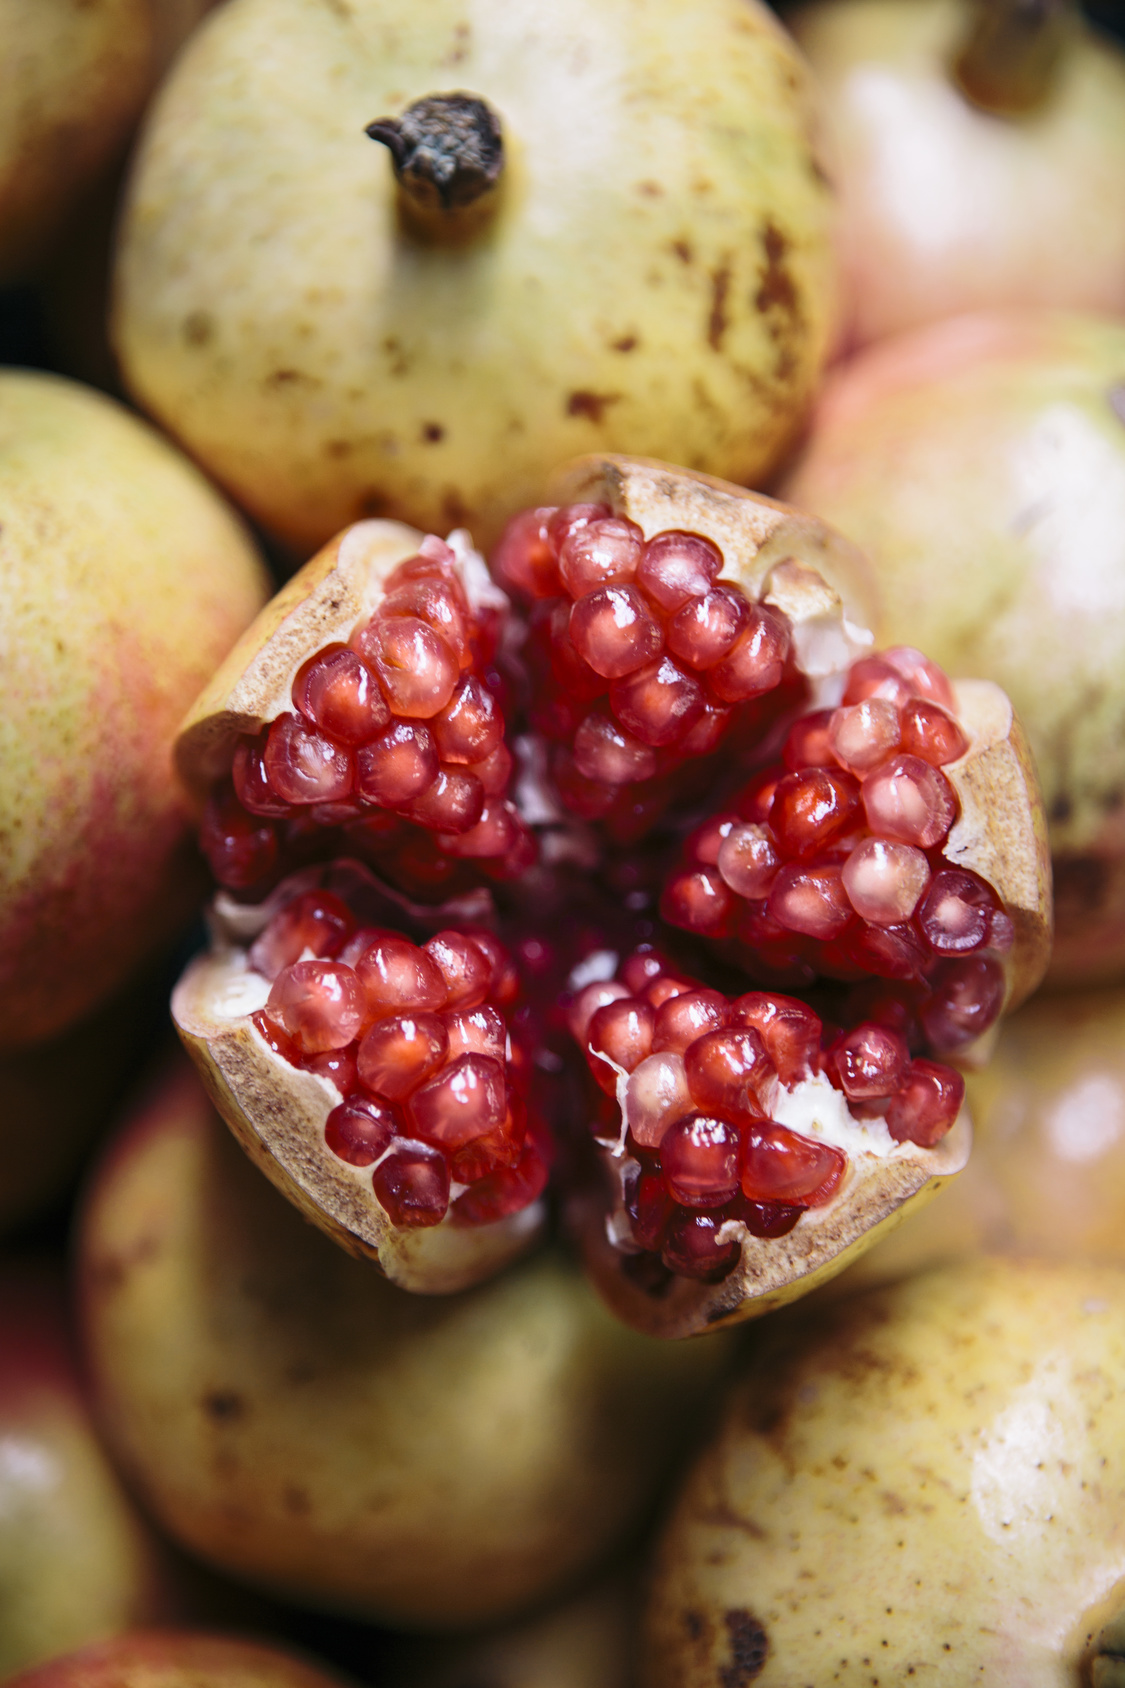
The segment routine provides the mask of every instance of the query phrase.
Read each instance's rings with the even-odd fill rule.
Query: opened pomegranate
[[[544,1104],[566,1131],[583,1105],[567,1098],[553,996],[566,989],[570,1026],[609,1102],[593,1121],[609,1167],[610,1234],[604,1180],[575,1200],[595,1271],[616,1306],[644,1327],[680,1332],[753,1307],[842,1261],[873,1227],[963,1164],[962,1079],[938,1057],[978,1058],[1003,1005],[1032,986],[1043,968],[1050,912],[1041,819],[1021,738],[1005,696],[987,682],[952,684],[914,648],[871,653],[863,559],[821,523],[739,489],[657,463],[590,458],[561,477],[562,501],[512,518],[493,566],[530,612],[522,622],[459,535],[448,544],[384,523],[363,523],[331,544],[266,612],[197,706],[179,743],[181,765],[206,803],[203,839],[220,880],[213,953],[195,964],[175,994],[175,1017],[233,1130],[281,1187],[342,1243],[377,1255],[396,1281],[438,1290],[497,1266],[534,1233],[549,1154],[529,1075],[557,1073]],[[433,819],[435,780],[470,779],[491,755],[510,773],[506,724],[520,753],[519,801],[545,832],[539,866],[526,818],[498,792],[495,811],[510,820],[502,849],[464,848],[484,824]],[[397,785],[401,741],[423,729],[436,747],[420,797]],[[530,963],[524,987],[500,958],[505,939]],[[593,886],[632,883],[622,914]]]

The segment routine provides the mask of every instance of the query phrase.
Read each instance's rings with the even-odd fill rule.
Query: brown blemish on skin
[[[410,369],[410,361],[404,350],[401,341],[395,336],[386,336],[382,343],[383,349],[388,358],[388,373],[395,377],[402,377],[408,374]]]
[[[636,184],[636,191],[646,197],[654,198],[663,196],[664,190],[659,183],[647,179]]]
[[[311,1511],[311,1503],[307,1492],[295,1485],[286,1485],[282,1497],[285,1510],[296,1516],[305,1516]]]
[[[724,1618],[730,1639],[731,1662],[720,1671],[719,1682],[722,1688],[744,1688],[760,1674],[766,1663],[769,1651],[768,1635],[764,1627],[756,1617],[745,1608],[726,1611]]]
[[[699,1521],[713,1527],[734,1529],[745,1534],[754,1540],[763,1541],[767,1538],[767,1534],[757,1522],[736,1512],[728,1503],[720,1501],[698,1514]]]
[[[671,242],[671,252],[686,265],[691,264],[694,257],[693,249],[689,242],[683,239],[679,239]]]
[[[729,323],[726,311],[726,303],[731,281],[731,267],[729,260],[723,262],[711,275],[711,307],[708,320],[707,339],[711,348],[717,352],[721,350],[722,340]]]
[[[265,380],[264,385],[271,388],[278,388],[297,385],[316,387],[321,385],[319,379],[308,375],[301,371],[289,368],[274,370]]]
[[[182,334],[185,342],[191,346],[203,346],[209,343],[214,333],[214,321],[207,312],[201,310],[190,312],[182,321]]]
[[[201,1402],[202,1410],[210,1417],[220,1423],[236,1422],[245,1416],[247,1409],[245,1399],[234,1390],[213,1390],[204,1395]]]
[[[441,424],[433,422],[427,422],[422,425],[421,436],[424,443],[438,443],[445,438],[445,429]]]
[[[576,390],[569,395],[566,404],[566,414],[573,417],[583,417],[597,424],[601,423],[606,408],[621,399],[621,394],[600,394],[585,390]]]
[[[784,261],[788,250],[788,241],[772,222],[766,222],[762,230],[762,243],[765,260],[765,271],[755,297],[755,307],[763,315],[776,308],[791,317],[798,313],[797,293]]]
[[[96,1263],[92,1275],[94,1286],[114,1293],[123,1286],[136,1268],[144,1265],[159,1253],[159,1242],[155,1236],[141,1236],[129,1249],[107,1255]]]
[[[350,455],[353,448],[351,442],[344,440],[330,440],[325,443],[324,450],[324,455],[333,460],[340,460]]]
[[[634,334],[627,334],[611,342],[611,349],[621,353],[628,353],[635,349],[638,344],[638,337]]]
[[[700,1639],[704,1631],[704,1620],[701,1614],[695,1611],[688,1611],[683,1614],[685,1631],[691,1640],[696,1641]]]
[[[442,512],[448,528],[471,526],[471,511],[457,488],[446,489],[442,499]]]
[[[370,486],[361,491],[358,496],[357,503],[359,514],[364,517],[377,517],[382,515],[389,509],[391,501],[388,496],[380,487]]]
[[[443,66],[451,67],[461,63],[468,55],[471,32],[470,27],[466,22],[456,24],[453,31],[454,40],[450,50],[442,61]]]

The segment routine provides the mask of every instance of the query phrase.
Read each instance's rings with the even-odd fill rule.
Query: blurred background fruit
[[[14,1679],[20,1688],[343,1688],[340,1677],[330,1674],[314,1660],[262,1642],[230,1636],[170,1629],[136,1631],[56,1658]]]

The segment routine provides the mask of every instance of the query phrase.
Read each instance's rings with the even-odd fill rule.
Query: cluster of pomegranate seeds
[[[609,815],[632,787],[663,779],[685,763],[715,750],[740,706],[777,692],[789,670],[790,626],[781,611],[749,600],[733,582],[718,579],[724,560],[718,548],[702,535],[676,530],[661,532],[646,543],[638,525],[594,503],[526,510],[509,522],[493,559],[494,570],[519,596],[536,601],[530,648],[536,696],[532,723],[552,744],[551,772],[558,792],[570,809],[588,820]]]
[[[685,863],[665,886],[661,910],[665,920],[702,936],[736,940],[742,960],[782,981],[879,978],[903,982],[886,1000],[899,1002],[914,1038],[937,1052],[953,1051],[977,1037],[997,1019],[1005,994],[1004,956],[1012,945],[1013,927],[995,891],[980,876],[947,862],[941,849],[960,810],[955,792],[941,769],[969,748],[955,718],[953,693],[943,672],[913,648],[899,647],[856,662],[850,669],[841,707],[807,715],[790,728],[781,763],[758,773],[727,812],[707,820],[688,840]]]
[[[651,949],[630,955],[614,978],[588,984],[577,993],[569,1009],[570,1029],[585,1054],[593,1078],[615,1105],[603,1109],[603,1125],[619,1111],[609,1135],[623,1130],[628,1169],[625,1204],[636,1249],[660,1255],[667,1269],[684,1276],[717,1281],[735,1266],[741,1249],[726,1222],[741,1221],[753,1236],[777,1237],[792,1229],[804,1211],[826,1204],[839,1189],[847,1168],[847,1153],[833,1142],[799,1133],[771,1117],[782,1093],[822,1073],[842,1095],[853,1118],[882,1121],[892,1139],[931,1148],[949,1131],[963,1103],[964,1081],[955,1071],[934,1061],[913,1058],[901,1033],[871,1021],[832,1036],[808,1004],[776,992],[754,991],[732,998],[675,973]]]
[[[527,1112],[524,1062],[510,1041],[504,1012],[518,991],[515,971],[501,944],[487,931],[445,930],[418,946],[396,930],[359,926],[348,905],[331,891],[302,892],[275,914],[249,951],[250,966],[272,982],[267,1004],[253,1018],[266,1043],[293,1064],[330,1078],[344,1098],[327,1117],[327,1147],[350,1165],[372,1168],[374,1194],[395,1225],[415,1228],[439,1223],[449,1209],[460,1223],[481,1224],[519,1211],[540,1195],[547,1180],[549,1155],[544,1131]]]
[[[254,889],[307,851],[308,832],[342,829],[344,848],[390,866],[402,864],[400,878],[445,881],[439,860],[487,864],[500,875],[517,875],[534,856],[531,836],[506,794],[512,771],[501,705],[488,681],[499,630],[496,611],[470,607],[451,547],[430,536],[417,556],[400,564],[387,578],[379,606],[346,644],[330,644],[307,661],[292,682],[293,711],[282,714],[257,736],[243,735],[235,751],[231,779],[214,789],[200,838],[216,880],[234,890]],[[419,854],[418,834],[430,835]]]

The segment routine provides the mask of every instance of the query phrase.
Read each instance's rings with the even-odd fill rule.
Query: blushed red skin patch
[[[258,1643],[186,1630],[155,1629],[135,1632],[86,1647],[8,1679],[20,1688],[195,1688],[203,1681],[211,1688],[334,1688],[344,1688],[339,1679],[280,1649]]]

